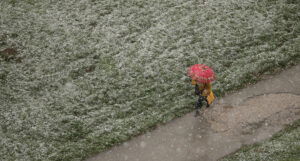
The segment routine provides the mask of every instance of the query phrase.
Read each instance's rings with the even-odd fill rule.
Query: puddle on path
[[[280,130],[283,126],[292,122],[297,119],[300,119],[300,96],[291,94],[268,94],[245,99],[244,103],[232,105],[224,103],[215,105],[211,108],[203,109],[200,117],[195,118],[193,112],[181,118],[176,119],[164,126],[159,127],[155,130],[125,143],[123,145],[112,148],[110,151],[102,153],[88,160],[89,161],[122,161],[126,160],[135,161],[154,161],[158,160],[163,161],[213,161],[236,150],[245,144],[249,144],[260,141],[269,137]]]

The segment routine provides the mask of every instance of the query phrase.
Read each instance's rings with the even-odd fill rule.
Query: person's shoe
[[[199,109],[198,111],[197,109],[194,116],[196,117],[200,115]]]
[[[210,107],[210,104],[207,103],[206,107],[208,107],[206,108]]]

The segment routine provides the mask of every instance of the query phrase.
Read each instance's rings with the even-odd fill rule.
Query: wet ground
[[[97,155],[86,161],[180,161],[213,161],[237,150],[243,145],[258,142],[270,137],[287,125],[300,118],[300,65],[299,65],[274,76],[267,76],[263,81],[217,100],[211,108],[202,108],[201,116],[194,117],[194,113],[190,113],[169,123],[160,126],[154,130]]]

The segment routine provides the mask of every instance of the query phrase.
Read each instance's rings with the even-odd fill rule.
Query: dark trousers
[[[207,97],[205,97],[201,95],[199,95],[199,97],[195,105],[195,109],[197,110],[201,108],[203,104],[202,103],[204,100],[208,105],[208,102],[206,98]]]

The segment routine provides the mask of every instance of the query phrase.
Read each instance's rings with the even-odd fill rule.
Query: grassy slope
[[[222,159],[222,161],[258,161],[262,160],[275,161],[299,161],[300,155],[300,119],[293,124],[293,125],[288,127],[272,137],[272,138],[261,143],[256,144],[243,147],[243,148],[236,152]]]
[[[186,77],[186,67],[196,63],[204,63],[214,68],[219,79],[214,85],[215,92],[220,95],[229,90],[239,88],[245,84],[256,80],[259,74],[294,63],[299,59],[300,28],[299,1],[285,0],[228,0],[224,1],[208,0],[204,5],[201,1],[191,0],[148,0],[124,0],[120,1],[104,0],[46,0],[42,1],[34,0],[0,0],[0,51],[10,47],[16,49],[18,54],[11,59],[0,58],[0,119],[1,125],[0,138],[0,160],[79,160],[129,138],[144,131],[158,123],[167,121],[192,109],[195,98],[191,95],[192,89]]]

